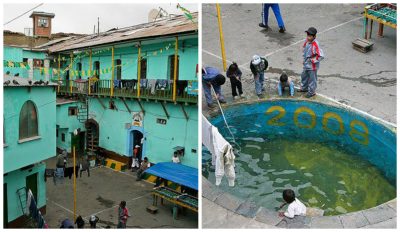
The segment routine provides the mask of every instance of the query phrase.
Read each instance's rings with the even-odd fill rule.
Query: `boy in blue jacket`
[[[307,92],[306,98],[314,97],[316,93],[317,83],[317,72],[319,68],[320,61],[324,59],[324,54],[322,50],[319,45],[318,41],[316,39],[317,30],[313,27],[311,27],[306,31],[307,35],[307,38],[303,45],[303,71],[301,75],[301,89],[297,90],[300,92]]]

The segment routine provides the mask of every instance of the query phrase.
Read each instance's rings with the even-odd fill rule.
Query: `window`
[[[62,142],[65,142],[65,133],[63,133],[62,132],[61,137]]]
[[[78,62],[80,63],[77,63],[78,77],[78,79],[81,79],[82,75],[81,77],[82,67],[82,63]]]
[[[56,128],[56,136],[58,139],[59,135],[59,130],[60,129]]]
[[[34,68],[39,68],[44,67],[44,60],[40,59],[33,59],[33,64]]]
[[[78,108],[76,107],[69,107],[68,110],[68,114],[69,116],[73,116],[77,115],[78,111]]]
[[[95,60],[94,65],[95,77],[96,75],[99,79],[100,77],[100,61],[96,61]]]
[[[174,80],[174,63],[175,55],[170,55],[168,59],[169,59],[169,74],[170,80]],[[179,80],[179,56],[178,54],[177,67],[177,80]]]
[[[114,78],[118,79],[116,80],[121,80],[121,70],[122,72],[121,65],[121,59],[117,59],[116,61],[115,59],[114,66],[115,64],[114,73]]]
[[[38,26],[41,27],[48,27],[49,26],[48,21],[48,19],[46,18],[38,18]]]
[[[26,101],[22,107],[20,112],[19,125],[19,140],[24,139],[32,137],[38,136],[38,121],[37,112],[35,104],[31,101]]]
[[[141,73],[140,78],[142,79],[146,79],[147,75],[147,59],[142,59],[141,62],[140,69]]]
[[[116,109],[116,106],[114,101],[109,101],[109,109],[114,110]]]

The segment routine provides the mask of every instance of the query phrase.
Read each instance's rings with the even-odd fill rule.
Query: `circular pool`
[[[229,187],[226,180],[221,184],[220,188],[242,199],[248,199],[263,207],[277,210],[282,201],[282,190],[289,188],[294,190],[297,198],[303,202],[307,207],[318,208],[324,210],[324,215],[334,215],[357,211],[373,207],[388,201],[396,197],[396,130],[394,126],[360,112],[334,104],[327,104],[313,101],[287,100],[278,100],[261,101],[230,106],[223,110],[228,123],[234,135],[236,143],[234,147],[241,151],[236,156],[236,187]],[[203,175],[214,183],[215,177],[211,164],[211,155],[204,147],[203,152]],[[209,118],[210,122],[217,127],[223,136],[229,141],[234,141],[224,123],[221,115],[217,114]]]

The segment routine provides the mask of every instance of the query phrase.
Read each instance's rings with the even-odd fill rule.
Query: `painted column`
[[[49,79],[50,62],[48,59],[47,59],[44,60],[45,77],[45,81],[48,81]]]
[[[30,68],[28,74],[28,78],[32,80],[34,76],[33,77],[34,72],[33,67],[33,59],[31,58],[32,59],[28,59],[28,64]]]
[[[137,97],[140,98],[140,85],[141,69],[141,42],[139,42],[138,47],[138,64],[137,69],[138,69],[137,86]]]
[[[173,101],[176,101],[176,96],[177,80],[177,70],[178,54],[178,37],[176,37],[175,40],[175,47],[174,64],[174,74],[173,91]]]

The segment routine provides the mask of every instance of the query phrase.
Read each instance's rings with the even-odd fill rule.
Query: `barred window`
[[[31,101],[30,100],[25,102],[21,109],[20,113],[19,124],[19,140],[24,139],[32,137],[38,136],[38,123],[37,112],[35,104]]]

